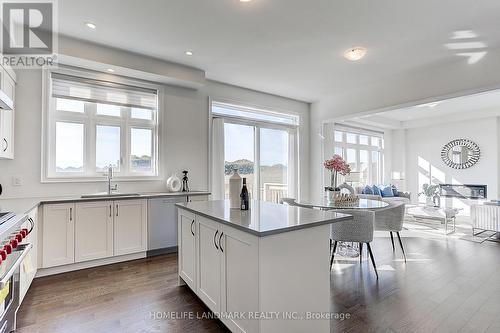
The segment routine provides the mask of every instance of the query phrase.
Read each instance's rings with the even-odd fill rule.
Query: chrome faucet
[[[108,195],[111,195],[112,193],[112,191],[116,191],[117,189],[117,184],[115,184],[112,188],[111,183],[111,181],[113,177],[113,169],[112,165],[109,165],[108,170],[108,175],[107,173],[108,181],[108,192],[107,190]]]

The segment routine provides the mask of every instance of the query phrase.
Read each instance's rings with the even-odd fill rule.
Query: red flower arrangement
[[[340,155],[335,154],[331,159],[325,160],[323,164],[326,169],[332,171],[331,180],[331,187],[326,189],[331,190],[338,190],[337,183],[337,175],[340,174],[344,176],[350,174],[351,170],[350,166],[345,161]]]

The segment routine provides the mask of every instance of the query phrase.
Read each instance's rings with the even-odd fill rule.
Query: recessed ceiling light
[[[185,54],[189,56],[192,56],[193,54],[193,52],[191,51],[186,51]]]
[[[96,29],[96,25],[94,23],[90,22],[85,22],[85,24],[88,28],[92,29]]]
[[[108,68],[107,71],[111,73],[114,72],[114,69]]]
[[[349,49],[344,52],[344,57],[347,59],[351,61],[355,61],[359,60],[365,56],[367,52],[367,49],[362,47],[355,47]]]
[[[240,0],[240,2],[249,2],[253,0],[251,0]]]

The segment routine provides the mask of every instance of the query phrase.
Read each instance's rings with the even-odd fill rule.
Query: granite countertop
[[[260,237],[333,223],[348,220],[353,216],[334,212],[324,211],[285,205],[255,200],[251,200],[251,207],[249,211],[242,211],[238,209],[230,209],[230,204],[228,200],[220,200],[216,201],[191,202],[187,203],[177,203],[176,206],[205,217],[255,235]]]
[[[105,197],[83,198],[79,196],[42,197],[24,198],[0,199],[0,212],[11,211],[20,214],[24,214],[30,211],[34,208],[40,205],[47,204],[67,203],[76,202],[102,201],[119,200],[144,199],[150,199],[167,197],[190,196],[210,195],[210,192],[202,191],[192,191],[188,192],[163,192],[141,193],[138,195],[111,197]]]

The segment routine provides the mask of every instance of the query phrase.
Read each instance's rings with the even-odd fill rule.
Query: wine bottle
[[[242,190],[240,196],[240,200],[241,204],[240,205],[241,210],[249,210],[249,195],[248,190],[246,184],[246,178],[243,178],[243,183]]]

